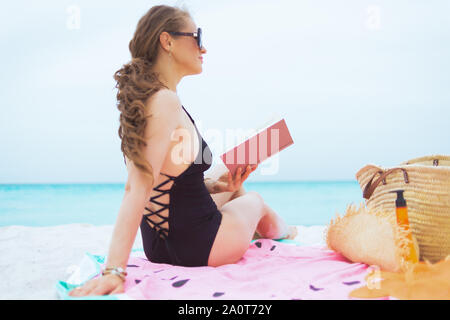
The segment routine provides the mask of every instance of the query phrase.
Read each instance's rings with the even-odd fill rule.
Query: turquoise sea
[[[0,226],[18,225],[33,226],[50,226],[74,223],[87,223],[95,225],[101,225],[114,224],[122,199],[124,191],[124,184],[0,184]],[[259,192],[270,206],[284,218],[287,223],[306,226],[327,224],[338,213],[343,214],[348,204],[363,202],[362,194],[357,181],[305,182],[244,182],[245,190],[253,190]]]

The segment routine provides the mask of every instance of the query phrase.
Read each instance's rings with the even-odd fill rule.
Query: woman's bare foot
[[[295,226],[289,226],[289,234],[285,239],[293,240],[297,237],[298,233],[297,227]]]
[[[283,239],[294,240],[297,236],[298,235],[298,231],[296,226],[288,226],[289,229],[288,234],[286,237],[280,238]]]
[[[261,239],[261,237],[257,231],[255,231],[254,235],[252,240]]]
[[[288,234],[286,237],[279,238],[282,239],[286,239],[293,240],[297,237],[298,233],[298,230],[296,226],[288,226],[289,229]],[[255,231],[254,235],[252,240],[260,239],[262,238],[259,234],[259,233]]]

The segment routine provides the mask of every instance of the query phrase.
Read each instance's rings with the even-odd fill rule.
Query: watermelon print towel
[[[298,246],[288,242],[284,242],[267,239],[258,239],[253,242],[243,257],[235,264],[229,264],[217,267],[184,267],[149,262],[142,251],[135,251],[130,256],[127,268],[128,275],[125,284],[125,294],[113,296],[92,297],[88,299],[129,299],[204,300],[215,299],[238,300],[256,300],[279,299],[287,300],[310,299],[349,299],[348,295],[352,290],[365,285],[365,278],[369,271],[366,264],[350,262],[338,253],[321,246]],[[84,270],[85,275],[80,277],[83,272],[82,268],[78,270],[78,279],[72,277],[72,283],[60,281],[57,285],[58,292],[63,299],[81,299],[67,296],[68,291],[87,280],[100,274],[100,268],[106,260],[99,256],[90,256],[96,258],[97,266],[91,268],[91,275],[87,277],[86,265]]]

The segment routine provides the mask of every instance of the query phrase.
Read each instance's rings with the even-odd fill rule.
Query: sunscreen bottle
[[[408,215],[406,202],[403,196],[404,190],[395,190],[389,192],[393,193],[397,193],[396,206],[396,212],[397,224],[402,227],[406,229],[408,232],[407,236],[410,241],[409,246],[409,251],[406,257],[404,257],[407,262],[418,263],[418,257],[417,253],[415,249],[411,231],[409,225]]]

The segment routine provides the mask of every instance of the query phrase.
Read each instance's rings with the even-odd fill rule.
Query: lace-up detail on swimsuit
[[[169,178],[158,185],[158,186],[153,189],[161,193],[156,196],[151,197],[149,201],[163,207],[153,212],[150,208],[146,207],[145,208],[146,211],[151,212],[143,215],[147,221],[151,224],[152,228],[161,236],[165,239],[167,239],[169,230],[167,227],[161,226],[165,223],[168,227],[168,221],[169,217],[159,213],[165,210],[169,211],[169,203],[162,203],[158,201],[154,200],[155,199],[170,193],[171,189],[175,183],[176,177],[171,176],[163,173],[159,173],[166,176]],[[159,188],[171,181],[174,181],[172,185],[169,189],[161,189]],[[156,216],[162,219],[156,222],[148,217]]]

